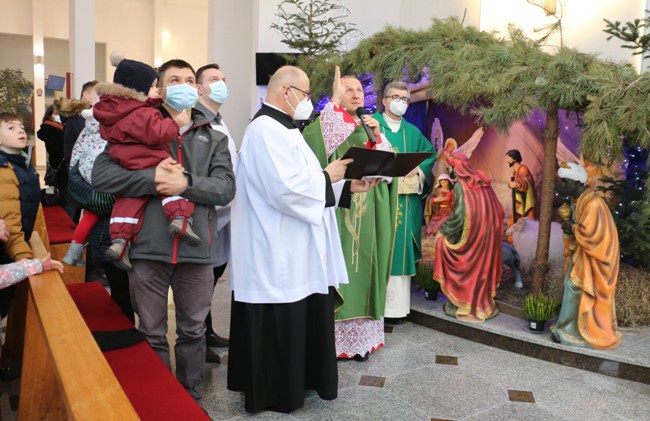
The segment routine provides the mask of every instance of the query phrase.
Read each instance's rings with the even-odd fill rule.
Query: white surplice
[[[318,160],[306,143],[297,128],[289,128],[266,114],[254,119],[246,130],[238,157],[236,177],[237,191],[231,210],[232,245],[231,268],[234,300],[248,303],[292,303],[315,293],[327,294],[330,286],[338,288],[339,284],[348,282],[335,215],[335,207],[326,207],[326,180]],[[337,203],[340,197],[344,181],[332,184]]]

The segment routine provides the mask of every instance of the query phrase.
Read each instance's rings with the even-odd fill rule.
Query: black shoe
[[[206,335],[206,343],[208,347],[217,347],[224,348],[229,346],[229,340],[230,339],[221,337],[215,333],[216,334],[210,334]]]
[[[366,352],[363,356],[359,354],[355,355],[353,359],[357,361],[364,362],[368,361],[370,353],[371,352]]]
[[[22,365],[22,361],[16,360],[12,360],[9,367],[0,367],[0,381],[11,381],[17,379],[21,377]]]
[[[208,363],[213,363],[220,364],[220,356],[209,348],[206,349],[206,353],[205,362]]]
[[[402,324],[406,322],[406,318],[384,318],[385,323],[391,324],[394,325],[398,325]]]

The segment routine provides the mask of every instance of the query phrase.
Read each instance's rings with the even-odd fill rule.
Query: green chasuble
[[[436,157],[435,151],[432,145],[417,127],[402,118],[398,132],[392,132],[382,113],[376,113],[372,116],[380,123],[380,129],[393,147],[393,151],[398,153],[411,152],[433,152],[432,156],[421,163],[419,167],[426,177],[427,184],[423,189],[423,194],[398,194],[398,212],[394,227],[395,235],[395,241],[392,259],[391,276],[414,276],[416,271],[415,263],[421,259],[421,233],[423,213],[422,201],[428,195],[431,184],[431,170]],[[393,188],[396,189],[397,183],[401,182],[401,178],[393,179]]]
[[[397,196],[397,190],[389,188],[386,182],[381,182],[368,192],[353,194],[350,209],[337,208],[337,222],[349,279],[349,283],[340,285],[339,292],[343,300],[343,305],[336,310],[335,317],[336,321],[364,318],[381,319],[384,314],[387,284],[389,275],[393,242],[393,233]],[[303,134],[307,142],[318,158],[323,168],[330,162],[342,157],[350,147],[364,147],[368,139],[361,124],[330,156],[328,163],[320,120],[318,119],[304,130]]]

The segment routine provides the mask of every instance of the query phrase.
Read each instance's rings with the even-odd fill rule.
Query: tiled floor
[[[206,366],[203,406],[214,420],[236,420],[250,417],[260,419],[359,420],[650,420],[650,385],[618,379],[527,357],[470,341],[407,322],[386,330],[386,345],[371,356],[367,362],[339,361],[339,397],[333,401],[323,401],[312,392],[308,392],[304,407],[290,415],[265,412],[251,416],[244,411],[242,394],[226,390],[227,366],[214,364]],[[213,303],[213,313],[219,334],[228,335],[230,293],[227,278],[218,284]],[[214,349],[223,355],[226,350]]]
[[[288,419],[323,420],[599,420],[650,420],[650,385],[623,380],[519,355],[443,333],[412,323],[407,323],[386,327],[386,345],[371,356],[367,362],[339,361],[339,397],[333,401],[323,401],[311,391],[307,392],[304,407],[290,415],[266,412],[252,416],[244,410],[242,394],[226,390],[227,364],[210,364],[206,366],[203,388],[204,395],[203,406],[214,420],[235,420],[253,418],[265,420]],[[230,304],[229,276],[227,272],[217,286],[213,301],[213,314],[216,330],[220,335],[228,336]],[[18,393],[18,382],[0,382],[0,420],[15,420],[16,413],[9,399]],[[169,306],[170,341],[175,332],[173,304]],[[228,349],[213,348],[223,357]],[[650,353],[648,347],[640,351]]]

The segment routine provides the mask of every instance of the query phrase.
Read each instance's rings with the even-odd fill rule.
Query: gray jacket
[[[179,161],[179,149],[182,155],[182,165],[188,173],[188,188],[180,195],[196,203],[193,219],[193,229],[200,237],[202,241],[198,247],[190,247],[181,240],[172,238],[168,230],[169,221],[163,212],[154,181],[155,168],[133,171],[124,169],[114,162],[106,151],[99,155],[94,165],[92,176],[93,186],[96,191],[127,197],[155,196],[146,204],[143,227],[133,241],[130,255],[130,259],[145,259],[176,263],[214,264],[216,259],[216,240],[212,237],[217,231],[215,205],[227,205],[235,196],[235,181],[231,163],[227,137],[211,128],[209,123],[202,113],[192,109],[193,126],[172,142],[171,155],[175,160]],[[161,112],[168,118],[168,113],[161,106]]]

